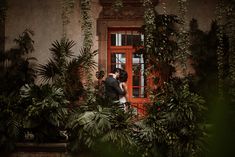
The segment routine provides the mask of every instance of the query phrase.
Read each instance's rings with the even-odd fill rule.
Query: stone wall
[[[32,30],[35,34],[33,37],[35,49],[35,52],[30,55],[37,58],[39,63],[46,63],[50,56],[49,48],[51,47],[51,43],[56,40],[60,40],[62,36],[62,28],[61,9],[61,5],[60,0],[48,0],[50,1],[42,0],[8,0],[8,6],[7,17],[5,25],[5,35],[6,37],[5,50],[9,49],[16,44],[12,41],[27,28]],[[215,18],[215,8],[217,0],[197,0],[193,1],[189,1],[189,6],[187,19],[190,20],[194,18],[198,20],[199,28],[205,31],[209,30],[211,21]],[[66,28],[68,38],[74,40],[76,44],[73,50],[75,54],[79,54],[79,50],[81,49],[83,38],[81,27],[81,24],[79,0],[75,0],[75,7],[70,17],[70,22]],[[102,9],[99,0],[92,0],[92,10],[91,14],[93,23],[93,43],[94,41],[93,50],[100,49],[100,45],[99,41],[106,40],[99,38],[99,32],[97,32],[97,20]],[[156,8],[159,13],[163,13],[162,2],[166,2],[167,13],[178,14],[178,9],[177,0],[161,0],[159,4]],[[96,56],[95,60],[102,62],[105,66],[106,59],[101,60]],[[103,47],[101,51],[107,51],[107,47]],[[107,33],[107,29],[105,31],[101,33]],[[126,20],[127,21],[126,26],[130,20]],[[135,21],[131,22],[135,24]],[[124,19],[123,23],[125,23]]]
[[[188,3],[188,11],[187,15],[188,23],[193,18],[197,20],[198,20],[199,28],[200,29],[204,31],[206,31],[210,30],[210,25],[213,19],[214,21],[215,17],[215,11],[218,0],[188,0],[187,5]],[[177,0],[161,0],[161,1],[157,7],[156,8],[159,13],[163,13],[163,3],[165,3],[166,10],[168,14],[174,14],[178,15],[179,10],[177,2]]]
[[[46,63],[50,55],[49,48],[51,47],[51,43],[56,40],[60,40],[62,36],[61,4],[60,0],[29,0],[8,0],[8,5],[7,18],[5,26],[6,26],[5,32],[6,40],[5,50],[9,49],[16,44],[12,41],[21,33],[27,28],[32,30],[36,34],[33,36],[35,51],[32,55],[37,57],[39,63]],[[67,35],[69,39],[74,40],[76,44],[73,50],[75,54],[79,54],[79,49],[81,49],[83,38],[81,28],[81,22],[79,5],[79,1],[77,0],[75,2],[75,7],[70,17],[70,22],[66,28]],[[98,49],[98,44],[96,34],[96,20],[98,17],[101,8],[97,0],[92,0],[92,17],[93,25],[94,45],[93,50]]]

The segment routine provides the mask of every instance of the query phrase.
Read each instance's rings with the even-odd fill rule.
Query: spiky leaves
[[[55,84],[55,85],[64,89],[65,93],[69,100],[74,100],[72,101],[78,100],[81,95],[83,94],[84,90],[83,86],[84,86],[81,82],[84,78],[84,76],[87,76],[87,69],[91,70],[95,68],[97,63],[93,60],[94,56],[98,53],[95,51],[91,52],[90,49],[81,49],[79,55],[77,56],[73,56],[73,54],[72,49],[75,44],[75,42],[71,40],[63,38],[62,37],[61,41],[56,41],[52,43],[52,47],[50,49],[52,56],[52,57],[48,62],[47,64],[39,66],[39,74],[42,78],[42,80],[46,82],[50,81]]]
[[[65,81],[65,75],[67,63],[67,59],[71,57],[73,53],[71,50],[71,48],[75,45],[74,41],[70,41],[69,39],[62,38],[60,42],[56,40],[56,41],[52,43],[52,47],[50,49],[52,55],[52,59],[50,59],[46,65],[40,65],[39,68],[39,75],[41,75],[44,82],[45,81],[51,81],[49,80],[57,81],[57,84],[63,85],[63,81],[64,83]],[[61,82],[62,84],[60,84]]]

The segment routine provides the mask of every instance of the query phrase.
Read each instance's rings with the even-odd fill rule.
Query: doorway
[[[139,32],[139,28],[108,28],[108,42],[107,44],[108,46],[107,54],[108,60],[107,59],[108,71],[109,72],[114,68],[120,68],[126,70],[128,74],[128,82],[127,80],[128,92],[129,98],[127,99],[131,102],[131,106],[135,109],[136,114],[144,114],[145,109],[143,104],[149,102],[147,91],[147,78],[144,72],[145,71],[145,67],[143,54],[137,51],[137,47],[143,46],[144,35]]]

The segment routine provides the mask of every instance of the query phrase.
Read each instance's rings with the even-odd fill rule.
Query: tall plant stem
[[[184,73],[185,73],[186,69],[186,63],[189,53],[190,55],[189,47],[190,43],[189,42],[189,34],[186,29],[186,24],[187,18],[186,13],[187,15],[187,1],[185,0],[178,0],[179,14],[181,18],[182,22],[182,24],[179,31],[178,40],[178,47],[179,45],[178,56],[177,54],[176,59],[180,61],[182,67],[181,67]]]
[[[216,9],[217,14],[218,28],[217,33],[218,43],[219,41],[217,48],[217,60],[218,68],[217,66],[218,72],[218,93],[220,97],[221,98],[222,98],[224,94],[223,91],[224,81],[223,83],[223,78],[224,70],[223,72],[224,65],[223,61],[224,51],[223,36],[224,32],[223,28],[222,23],[223,14],[224,4],[222,0],[220,0],[217,6],[217,11]]]

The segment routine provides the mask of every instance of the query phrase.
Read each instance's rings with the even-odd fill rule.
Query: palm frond
[[[40,77],[41,76],[43,81],[44,81],[47,82],[45,81],[55,80],[56,77],[61,74],[61,72],[58,66],[54,61],[50,59],[46,65],[44,65],[40,64],[38,69],[38,73]]]
[[[85,68],[95,69],[97,65],[98,64],[94,61],[94,57],[97,55],[98,51],[96,50],[92,52],[89,51],[91,50],[86,49],[82,49],[80,50],[80,54],[77,58],[77,62],[81,64],[79,65],[83,65],[81,66]]]
[[[48,49],[52,52],[53,58],[55,60],[59,60],[64,57],[71,57],[73,53],[71,49],[75,44],[75,42],[71,40],[67,39],[63,39],[65,38],[61,39],[61,41],[59,41],[57,40],[52,43],[52,48]]]

